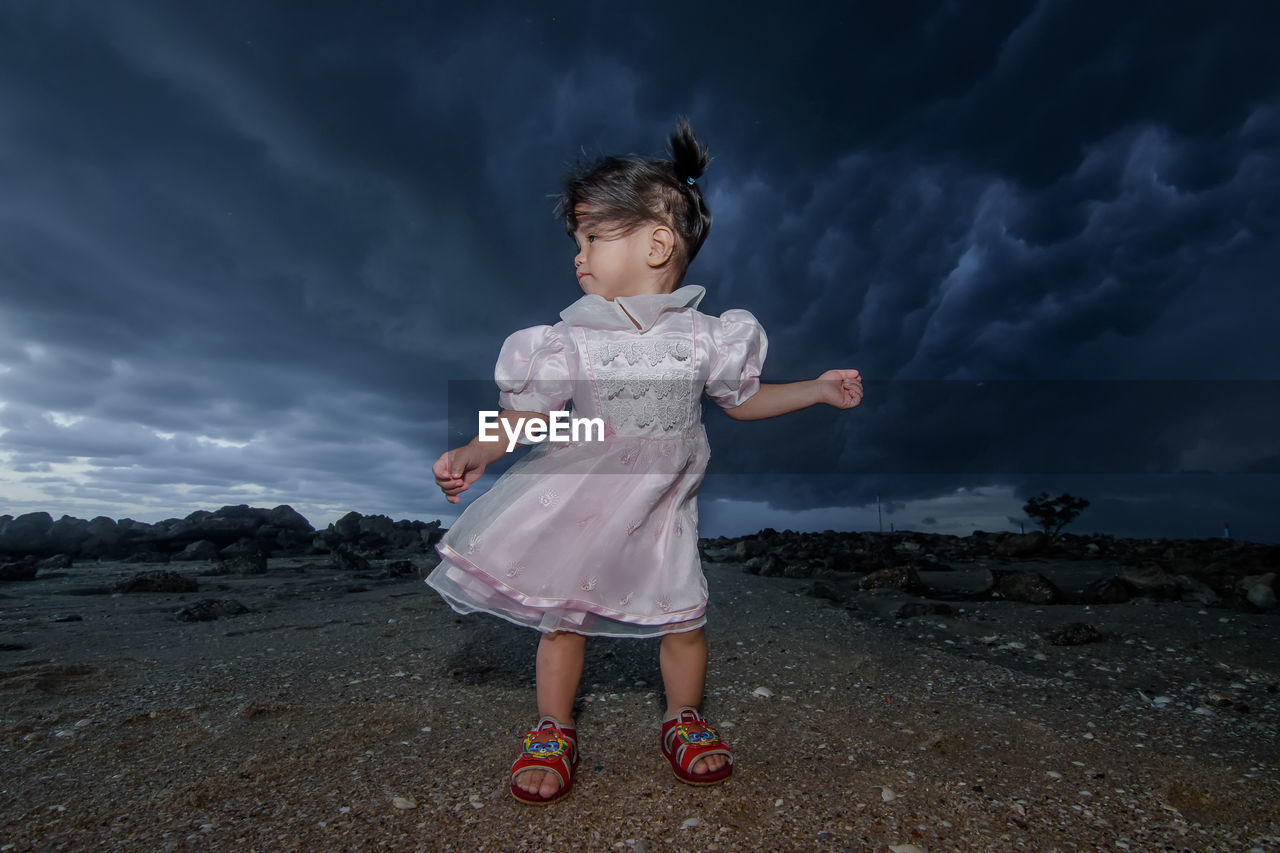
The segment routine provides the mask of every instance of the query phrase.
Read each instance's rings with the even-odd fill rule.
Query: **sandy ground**
[[[573,794],[552,807],[523,807],[507,792],[507,771],[523,730],[532,723],[533,634],[491,619],[458,617],[417,579],[360,579],[299,559],[274,561],[264,577],[199,577],[201,590],[190,594],[73,595],[147,567],[103,563],[0,589],[0,755],[4,766],[0,850],[899,850],[1280,850],[1280,652],[1275,641],[1278,616],[1148,601],[1096,608],[965,602],[953,617],[892,618],[902,593],[864,593],[846,608],[807,595],[810,582],[748,576],[735,565],[710,564],[712,660],[705,711],[736,751],[735,777],[722,786],[695,789],[675,781],[656,746],[662,701],[656,641],[593,641],[577,715],[583,759]],[[238,599],[253,612],[200,624],[176,620],[181,606],[208,597]],[[1104,631],[1104,641],[1080,646],[1049,646],[1040,633],[1078,620]],[[1032,563],[1067,587],[1118,570],[1114,566]],[[972,584],[976,567],[926,580],[958,590]],[[168,566],[192,575],[208,567],[199,563]]]

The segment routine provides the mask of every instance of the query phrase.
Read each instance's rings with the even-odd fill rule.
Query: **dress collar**
[[[632,296],[620,296],[611,301],[597,294],[587,294],[563,310],[560,315],[566,323],[605,330],[631,330],[643,333],[652,328],[663,312],[689,307],[696,308],[705,294],[705,288],[695,285],[687,285],[667,294],[647,294]],[[641,324],[639,330],[630,318]]]

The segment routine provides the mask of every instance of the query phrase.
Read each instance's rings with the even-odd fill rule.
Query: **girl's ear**
[[[675,239],[673,231],[665,225],[658,225],[651,230],[649,249],[647,260],[650,267],[660,267],[666,264],[673,256],[675,244]]]

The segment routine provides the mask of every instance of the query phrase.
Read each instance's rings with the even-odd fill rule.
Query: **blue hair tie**
[[[695,185],[696,181],[694,177],[687,177],[686,180],[688,185],[692,186]]]

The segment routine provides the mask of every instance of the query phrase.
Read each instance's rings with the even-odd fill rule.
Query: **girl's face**
[[[578,249],[574,261],[578,282],[584,293],[599,295],[611,301],[618,296],[631,296],[648,292],[652,287],[652,270],[648,262],[651,243],[649,229],[641,227],[625,233],[593,222],[581,222],[574,236]]]

